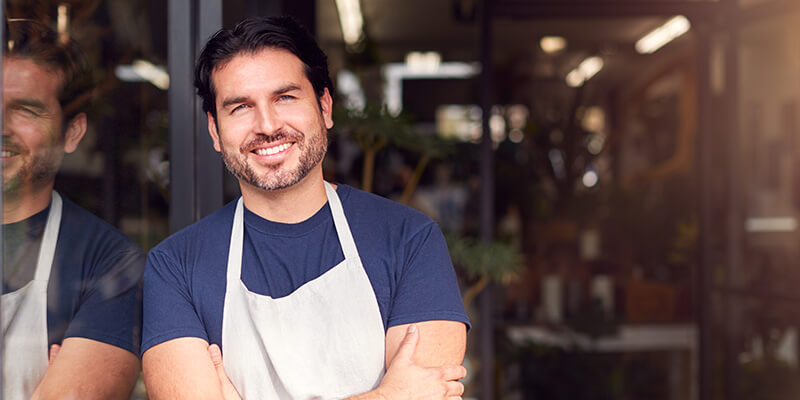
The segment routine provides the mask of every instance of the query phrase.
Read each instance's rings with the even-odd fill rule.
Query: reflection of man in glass
[[[91,81],[85,57],[74,42],[60,40],[56,33],[33,21],[14,20],[7,23],[2,68],[2,99],[3,113],[2,148],[3,222],[2,325],[4,341],[2,399],[57,398],[93,399],[128,398],[138,374],[138,338],[141,304],[139,299],[143,257],[141,249],[115,229],[53,191],[55,177],[65,153],[74,152],[86,132],[87,118],[82,107],[91,88]]]

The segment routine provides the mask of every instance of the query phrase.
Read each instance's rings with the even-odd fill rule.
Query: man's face
[[[32,60],[22,58],[4,57],[2,89],[3,121],[2,138],[3,188],[4,192],[28,188],[52,182],[63,157],[64,143],[62,132],[62,110],[57,97],[61,78],[59,73],[42,67]]]
[[[305,75],[303,65],[299,58],[287,51],[279,49],[266,49],[253,54],[239,54],[221,68],[212,71],[212,81],[216,91],[217,121],[209,114],[209,130],[216,150],[221,152],[227,168],[243,183],[265,190],[277,190],[289,187],[300,181],[315,168],[321,168],[320,163],[325,154],[327,146],[327,130],[333,126],[331,115],[332,100],[327,90],[318,100],[311,84]]]

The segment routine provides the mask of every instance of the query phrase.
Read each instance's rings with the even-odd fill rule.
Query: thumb
[[[57,345],[58,344],[54,344],[50,347],[49,351],[48,360],[48,366],[51,366],[54,362],[56,357],[60,350],[61,346]]]
[[[217,370],[222,369],[224,371],[222,358],[221,351],[218,345],[212,344],[208,347],[208,351],[214,366]]]
[[[242,400],[226,373],[224,369],[221,351],[218,345],[213,344],[208,347],[208,352],[215,368],[219,379],[224,400]]]
[[[416,325],[412,324],[408,328],[403,340],[400,345],[397,351],[393,362],[399,360],[410,363],[413,363],[413,357],[419,338],[419,333]]]

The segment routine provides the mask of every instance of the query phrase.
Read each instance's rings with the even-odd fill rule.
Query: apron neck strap
[[[244,231],[244,207],[242,198],[240,197],[237,202],[231,230],[231,238],[229,243],[229,247],[227,269],[227,276],[230,282],[239,280],[241,276],[241,262],[243,253]],[[342,207],[341,202],[335,190],[328,182],[324,182],[327,197],[337,234],[345,259],[356,259],[359,257],[358,252]]]
[[[34,280],[47,280],[49,277],[55,254],[62,213],[62,200],[60,196],[57,192],[53,191],[51,199],[50,209],[45,227],[37,261],[36,270],[34,276]]]
[[[243,222],[244,208],[242,196],[240,197],[237,202],[232,225],[231,236],[229,243],[227,273],[228,281],[232,282],[240,279],[241,273],[241,264],[243,248],[244,225]]]
[[[346,218],[343,209],[340,199],[334,188],[328,182],[324,182],[327,196],[333,218],[334,223],[343,253],[346,259],[355,259],[359,257],[357,249]]]

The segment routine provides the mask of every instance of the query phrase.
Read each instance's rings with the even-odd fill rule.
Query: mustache
[[[16,153],[23,153],[27,148],[23,145],[18,143],[7,137],[3,137],[2,141],[2,145],[1,147],[3,151],[8,151]]]
[[[241,146],[240,151],[245,152],[250,151],[254,149],[274,142],[283,141],[293,141],[298,142],[304,140],[304,133],[282,130],[270,135],[259,134],[254,138]]]

